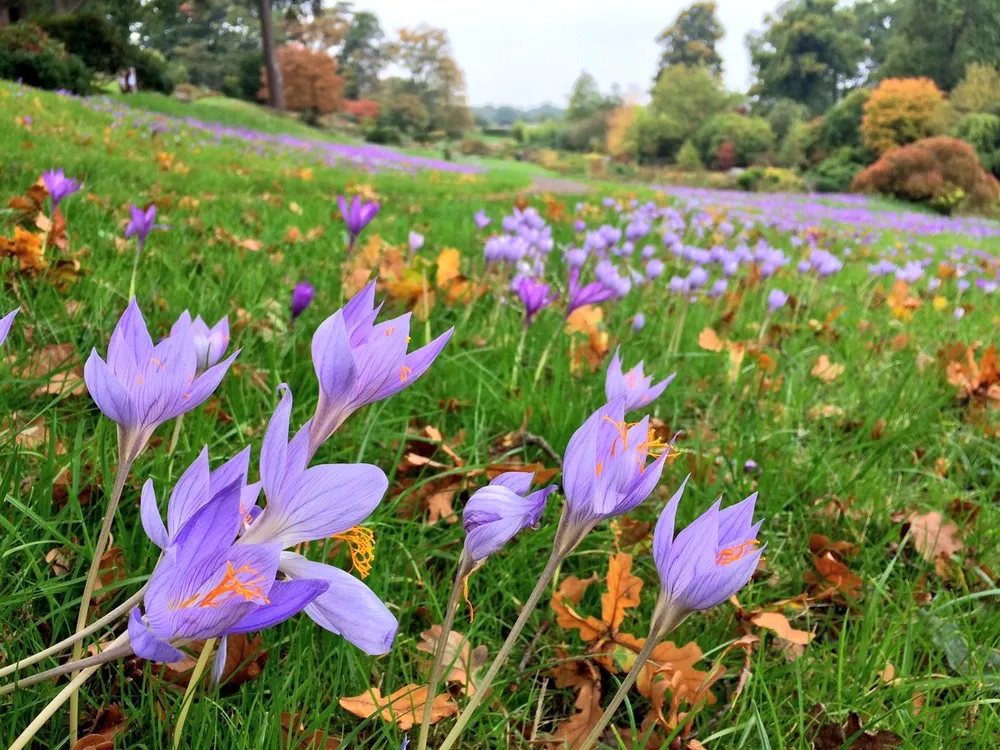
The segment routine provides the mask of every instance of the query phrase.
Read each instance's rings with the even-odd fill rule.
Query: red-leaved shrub
[[[737,162],[737,156],[736,149],[733,143],[727,140],[721,143],[713,156],[713,163],[716,170],[727,171],[736,166]]]
[[[341,102],[341,90],[345,79],[337,74],[337,60],[325,52],[312,49],[293,42],[277,48],[277,59],[284,87],[285,106],[289,111],[306,113],[314,116],[328,114],[337,110]],[[268,97],[266,72],[262,69],[261,74],[262,87],[257,98],[265,101]]]
[[[1000,197],[1000,185],[994,177],[983,170],[975,150],[967,143],[951,137],[934,137],[889,150],[876,162],[856,175],[851,185],[851,191],[880,193],[905,200],[928,203],[940,210],[948,211],[957,205],[979,210],[993,206]]]
[[[347,115],[361,121],[368,119],[376,119],[379,113],[379,106],[376,101],[368,99],[361,99],[357,100],[346,100],[342,102],[342,111]]]

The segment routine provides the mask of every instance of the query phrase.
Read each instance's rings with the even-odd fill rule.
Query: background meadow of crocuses
[[[429,373],[402,393],[356,413],[319,452],[318,462],[374,462],[390,477],[388,496],[368,522],[377,542],[368,583],[401,623],[393,651],[375,660],[301,617],[264,633],[259,653],[226,685],[195,702],[184,730],[188,747],[340,747],[396,748],[410,729],[405,716],[359,718],[340,699],[427,683],[425,632],[441,621],[464,536],[459,518],[464,501],[499,465],[556,469],[571,434],[604,400],[604,372],[616,347],[628,368],[642,359],[655,380],[678,374],[648,410],[664,437],[682,431],[657,492],[623,520],[598,527],[562,567],[525,633],[460,747],[572,747],[595,704],[605,705],[634,654],[620,633],[645,636],[657,588],[648,527],[686,474],[692,475],[677,521],[684,526],[721,495],[727,505],[757,490],[766,562],[737,600],[684,622],[670,640],[697,648],[703,673],[720,657],[726,669],[688,725],[665,705],[654,748],[674,732],[679,747],[839,747],[861,730],[872,747],[991,747],[1000,728],[997,704],[1000,616],[997,611],[998,373],[989,353],[997,320],[996,223],[915,213],[849,196],[810,197],[595,185],[581,195],[546,195],[543,173],[479,163],[439,163],[369,147],[357,148],[156,115],[109,99],[80,100],[11,85],[0,88],[0,196],[4,206],[55,167],[85,183],[62,203],[67,244],[48,251],[50,271],[33,275],[4,258],[0,313],[21,306],[0,365],[0,524],[0,662],[7,664],[71,633],[115,461],[115,433],[78,384],[83,360],[94,346],[101,353],[126,301],[135,245],[122,239],[131,203],[158,206],[157,223],[140,260],[135,292],[155,340],[187,309],[212,323],[227,314],[240,357],[210,402],[186,417],[177,450],[166,457],[172,425],[162,427],[133,470],[114,531],[115,554],[96,605],[106,611],[144,582],[159,555],[138,524],[139,487],[147,476],[164,492],[207,443],[215,460],[259,443],[283,381],[296,393],[294,425],[310,417],[317,393],[308,346],[315,327],[377,273],[387,312],[414,309],[414,346],[454,325],[454,336]],[[455,629],[468,637],[470,681],[501,645],[547,557],[562,501],[556,494],[537,531],[521,533],[468,581],[474,621],[461,609]],[[107,665],[82,690],[85,726],[115,734],[115,747],[167,747],[181,701],[169,674],[132,659]],[[573,615],[598,617],[611,555],[646,584],[602,642],[584,641]],[[0,741],[11,741],[57,689],[45,683],[0,699]],[[342,193],[382,203],[349,258],[336,199]],[[565,320],[571,267],[583,261],[579,284],[598,282],[610,298]],[[518,292],[527,277],[560,293],[527,326]],[[622,733],[658,718],[638,689],[613,722]],[[290,325],[291,288],[305,280],[316,289],[311,305]],[[41,744],[66,748],[65,718],[61,713],[37,736]],[[311,550],[350,568],[341,544]],[[454,720],[445,715],[433,726],[431,746],[440,744]],[[464,686],[454,682],[441,702],[465,704]],[[0,214],[4,237],[14,237],[14,210]],[[413,231],[425,237],[419,252],[409,250]]]

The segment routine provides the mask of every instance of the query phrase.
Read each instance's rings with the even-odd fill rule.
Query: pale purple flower
[[[178,320],[169,336],[158,344],[153,344],[140,310],[133,299],[117,324],[108,345],[107,363],[93,349],[85,365],[84,376],[90,394],[102,412],[118,425],[119,456],[121,460],[131,462],[141,452],[149,438],[158,426],[199,406],[214,392],[239,352],[234,352],[229,358],[199,374],[196,348],[192,337],[190,316],[186,313]]]
[[[410,312],[382,323],[374,324],[381,306],[374,307],[375,285],[374,281],[319,326],[312,339],[312,357],[320,388],[319,400],[312,420],[307,426],[310,434],[308,456],[314,455],[319,446],[328,439],[351,414],[365,405],[385,399],[408,387],[427,371],[454,332],[451,328],[429,344],[408,354],[406,350],[409,339]]]
[[[727,291],[728,282],[726,278],[717,279],[710,288],[708,294],[709,297],[714,299],[722,296]]]
[[[410,231],[408,240],[411,252],[417,252],[424,246],[424,236],[416,231]]]
[[[758,468],[758,463],[752,459],[747,459],[744,464],[744,473],[750,473],[754,471]]]
[[[958,279],[956,282],[956,286],[959,291],[965,291],[969,289],[972,283],[967,279]]]
[[[767,306],[770,313],[773,313],[785,306],[788,300],[788,295],[779,289],[775,288],[770,291],[767,298]]]
[[[656,385],[652,385],[652,376],[644,375],[643,362],[639,363],[629,371],[623,373],[620,353],[617,348],[606,373],[605,392],[609,404],[619,398],[625,398],[625,413],[646,406],[659,397],[677,374],[672,374]]]
[[[380,205],[374,202],[368,203],[362,201],[360,195],[355,195],[349,207],[343,195],[337,198],[341,214],[350,235],[349,248],[353,248],[356,239],[364,229],[375,217],[379,211]]]
[[[59,203],[65,198],[79,190],[82,184],[76,180],[66,177],[62,169],[58,170],[50,170],[42,172],[42,179],[52,201],[53,211],[57,208]]]
[[[2,318],[0,318],[0,345],[6,340],[15,318],[19,312],[19,307],[6,315]]]
[[[654,258],[649,260],[646,266],[646,275],[648,279],[653,280],[659,277],[663,274],[665,267],[664,263],[658,259]]]
[[[583,219],[577,218],[574,222],[574,229],[576,233],[581,233],[585,231],[587,227],[586,223]]]
[[[646,499],[658,483],[669,448],[654,439],[648,425],[648,417],[635,424],[625,422],[625,397],[621,397],[597,410],[571,437],[565,453],[563,467],[563,490],[566,497],[566,512],[572,541],[577,541],[599,521],[627,512]],[[661,450],[662,454],[647,464],[648,457]]]
[[[497,551],[520,531],[538,524],[543,513],[548,495],[558,488],[555,484],[528,494],[535,474],[528,472],[506,472],[493,479],[489,485],[478,490],[471,496],[463,511],[463,525],[466,532],[464,555],[473,563],[479,562]]]
[[[530,276],[526,276],[517,280],[513,286],[515,291],[521,300],[525,310],[525,326],[530,325],[535,315],[556,300],[559,292],[551,292],[551,286],[543,283]]]
[[[725,601],[745,586],[753,574],[763,550],[756,538],[762,522],[752,524],[756,493],[733,506],[720,511],[720,501],[716,501],[709,509],[674,537],[676,511],[687,483],[687,477],[667,504],[656,525],[653,541],[653,554],[661,584],[661,598],[656,608],[670,613],[668,617],[675,624],[692,611],[709,609]]]
[[[491,223],[491,219],[487,216],[484,210],[480,209],[476,213],[474,217],[475,222],[477,227],[481,230],[486,228]]]
[[[314,297],[315,291],[313,286],[309,282],[304,281],[297,283],[292,292],[291,299],[291,320],[294,322],[310,305]]]
[[[210,328],[201,317],[197,316],[190,324],[190,331],[196,353],[198,372],[200,374],[219,362],[227,349],[230,341],[228,318],[224,317],[214,326]],[[183,325],[184,317],[174,326]]]
[[[125,237],[130,239],[133,235],[137,238],[138,248],[141,251],[149,234],[156,228],[155,219],[157,211],[155,204],[150,204],[148,208],[144,210],[139,208],[133,204],[130,204],[131,219],[125,230]]]
[[[960,306],[955,308],[953,312],[953,317],[956,321],[960,320],[964,317],[965,313],[965,309]]]
[[[644,328],[645,324],[645,316],[643,312],[638,312],[633,319],[632,328],[634,332],[639,332]]]
[[[579,283],[579,268],[573,268],[570,275],[567,309],[567,317],[578,308],[588,305],[601,303],[613,297],[615,292],[600,282],[592,282],[583,287]]]
[[[579,269],[586,262],[587,254],[586,250],[579,248],[569,248],[564,255],[568,266],[572,269]]]
[[[326,464],[308,468],[308,430],[303,429],[289,442],[289,425],[293,399],[287,386],[281,385],[282,398],[267,427],[260,454],[260,485],[252,487],[254,501],[243,504],[246,510],[256,504],[256,491],[262,487],[266,500],[265,508],[246,522],[240,545],[275,545],[282,551],[306,542],[327,539],[357,526],[375,510],[388,486],[388,480],[380,468],[367,464]],[[305,607],[306,614],[323,627],[342,636],[370,655],[384,654],[390,650],[398,622],[377,596],[366,585],[343,570],[307,559],[293,552],[281,551],[278,569],[288,581],[322,579],[330,588]]]

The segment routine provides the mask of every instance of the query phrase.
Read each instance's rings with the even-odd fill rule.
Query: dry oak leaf
[[[710,351],[718,353],[722,351],[724,346],[723,342],[712,328],[706,327],[699,333],[698,343],[701,348]]]
[[[473,649],[470,642],[462,633],[453,630],[449,633],[444,653],[444,665],[451,667],[444,677],[446,681],[460,684],[462,692],[470,696],[474,694],[488,660],[488,651],[486,646],[479,646]],[[416,647],[419,651],[435,655],[439,643],[442,629],[441,625],[434,625],[429,629],[421,633],[422,642]]]
[[[758,626],[772,631],[781,639],[800,646],[808,645],[816,635],[807,631],[797,629],[792,626],[786,616],[777,612],[761,612],[751,617],[751,622]]]
[[[124,732],[127,726],[127,720],[121,708],[116,704],[112,704],[107,708],[101,708],[97,713],[93,721],[90,733],[82,737],[73,745],[72,750],[113,750],[115,737]]]
[[[280,716],[280,723],[285,743],[281,746],[296,750],[337,750],[341,744],[339,739],[328,737],[325,731],[317,729],[307,734],[303,714],[283,712]]]
[[[220,682],[230,690],[259,676],[263,670],[268,660],[268,653],[263,647],[263,639],[259,635],[252,638],[245,634],[226,636],[227,644],[226,658]],[[165,682],[180,689],[186,689],[198,657],[206,641],[194,641],[184,646],[186,650],[193,652],[194,656],[188,655],[183,661],[162,665],[155,665],[154,670],[162,670]],[[206,674],[204,678],[206,685],[211,675]]]
[[[807,572],[803,578],[813,587],[814,591],[813,595],[818,598],[842,595],[852,599],[860,599],[861,593],[862,579],[853,573],[833,552],[828,551],[820,555],[811,556],[817,573]]]
[[[963,549],[963,544],[958,535],[958,528],[956,524],[949,522],[945,522],[941,513],[934,511],[924,514],[911,513],[907,519],[910,526],[910,536],[918,552],[929,562],[935,562],[942,557],[947,558]]]
[[[583,743],[600,720],[603,712],[600,705],[601,697],[600,680],[591,680],[581,684],[574,706],[576,710],[573,716],[561,722],[552,736],[551,741],[546,744],[546,750],[576,750],[581,747]]]
[[[830,361],[826,354],[822,354],[815,362],[811,370],[811,376],[828,383],[832,382],[840,376],[845,370],[845,366],[841,364],[835,364]]]
[[[378,687],[373,687],[358,696],[339,699],[339,705],[351,714],[363,718],[368,718],[378,713],[382,720],[388,723],[396,723],[402,731],[406,731],[422,721],[423,713],[428,694],[428,687],[410,684],[401,688],[388,697],[383,697]],[[430,724],[457,713],[458,707],[451,699],[447,692],[433,697]]]

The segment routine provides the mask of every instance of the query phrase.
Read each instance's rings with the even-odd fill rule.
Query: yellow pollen
[[[412,369],[404,364],[400,369],[400,373],[399,377],[401,382],[406,382],[407,378],[412,373]]]
[[[163,367],[163,363],[159,360],[155,358],[151,358],[151,363],[156,365],[158,368],[162,369]]]
[[[347,543],[351,557],[353,569],[357,571],[360,577],[364,579],[369,575],[374,559],[374,549],[375,541],[374,534],[371,529],[361,526],[356,526],[340,534],[331,537]]]
[[[717,565],[723,566],[727,566],[739,560],[753,551],[755,547],[759,545],[759,540],[753,539],[736,546],[725,548],[718,553],[716,559]]]
[[[387,328],[385,331],[385,336],[387,337],[391,336],[394,332],[395,331],[395,327],[394,326]]]
[[[408,335],[405,340],[407,342],[405,343],[410,343],[411,339],[410,335],[409,337]]]
[[[202,608],[219,606],[229,601],[233,596],[241,596],[247,601],[253,601],[259,599],[260,603],[269,604],[269,600],[264,594],[262,589],[258,584],[265,579],[264,575],[246,582],[238,577],[243,574],[256,575],[259,571],[246,565],[234,570],[232,563],[227,561],[227,569],[222,581],[214,588],[205,595],[196,594],[178,605],[181,609],[195,606]],[[222,596],[227,598],[219,601]]]

